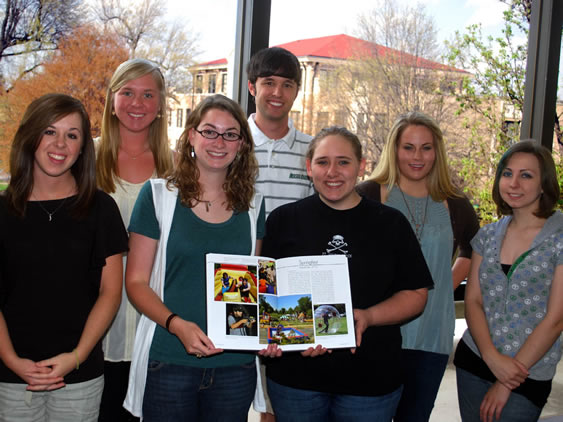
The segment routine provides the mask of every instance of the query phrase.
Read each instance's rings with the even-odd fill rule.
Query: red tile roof
[[[380,57],[393,62],[400,63],[404,65],[436,70],[443,70],[466,73],[465,71],[390,48],[347,35],[343,34],[299,40],[283,44],[277,45],[290,51],[297,57],[317,57],[339,59],[343,60],[352,59],[358,59],[368,57]],[[208,66],[227,63],[227,59],[221,59],[208,62],[199,64],[199,66]]]

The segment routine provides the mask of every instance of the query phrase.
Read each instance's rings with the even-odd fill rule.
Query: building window
[[[301,130],[301,112],[299,111],[291,111],[290,113],[290,117],[293,122],[294,126],[297,130]]]
[[[358,113],[356,117],[356,119],[357,135],[361,136],[365,136],[367,135],[368,123],[367,115],[364,113]]]
[[[208,92],[211,93],[215,93],[216,89],[216,73],[215,75],[214,73],[209,75],[208,86]]]
[[[316,131],[317,133],[324,128],[328,126],[329,122],[329,113],[327,112],[318,112],[317,115],[316,127]]]
[[[227,90],[227,81],[228,79],[227,74],[225,71],[221,76],[221,92],[224,94],[226,94]]]
[[[195,91],[197,93],[202,93],[203,80],[203,76],[202,74],[198,74],[197,76],[196,74]]]
[[[183,109],[180,108],[176,110],[177,116],[176,126],[181,128],[182,126],[183,128]]]
[[[340,110],[335,112],[334,119],[334,124],[338,126],[348,127],[347,126],[347,121],[348,113],[344,110]]]

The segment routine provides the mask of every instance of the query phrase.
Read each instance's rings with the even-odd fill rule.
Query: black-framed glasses
[[[241,135],[235,132],[228,132],[220,133],[214,130],[208,129],[199,130],[194,128],[195,131],[205,138],[212,140],[217,139],[220,135],[224,141],[229,142],[234,142],[238,141],[242,139]]]

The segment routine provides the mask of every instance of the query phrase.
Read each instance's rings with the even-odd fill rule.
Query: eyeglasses
[[[229,142],[234,142],[238,141],[242,139],[241,135],[235,132],[228,132],[220,133],[214,130],[208,129],[199,130],[194,128],[195,131],[205,138],[210,140],[217,139],[220,135],[224,141]]]

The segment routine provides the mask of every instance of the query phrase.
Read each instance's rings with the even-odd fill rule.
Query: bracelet
[[[174,313],[171,313],[168,317],[165,324],[165,327],[168,332],[170,332],[169,327],[171,322],[173,318],[177,317],[178,315]]]
[[[75,349],[73,349],[74,354],[75,352],[76,362],[76,370],[80,369],[79,368],[79,363],[80,365],[78,354],[76,347]]]

